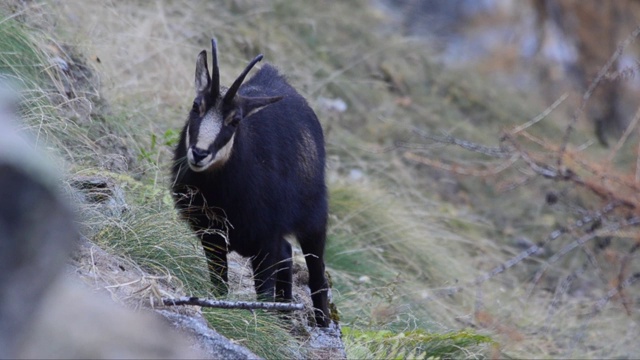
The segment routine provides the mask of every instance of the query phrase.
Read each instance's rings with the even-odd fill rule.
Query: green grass
[[[135,133],[135,128],[125,125],[123,116],[113,115],[96,95],[97,79],[90,78],[92,69],[82,63],[84,59],[70,48],[61,47],[50,35],[37,26],[18,21],[19,16],[3,13],[4,8],[0,8],[0,72],[0,79],[10,84],[20,99],[20,114],[23,121],[22,128],[31,134],[37,146],[66,160],[66,165],[73,168],[105,167],[110,158],[127,158],[126,148],[132,147],[137,142],[131,134]]]
[[[291,335],[291,325],[271,313],[258,310],[253,312],[243,311],[230,312],[226,310],[205,310],[205,316],[213,328],[221,334],[246,347],[256,354],[264,358],[271,359],[300,358],[305,356],[306,352],[301,346],[299,340]]]
[[[16,80],[38,85],[43,85],[47,84],[46,69],[45,54],[36,47],[31,37],[32,33],[22,25],[5,13],[0,13],[2,19],[0,22],[0,34],[3,40],[1,44],[0,59],[0,72],[5,76],[10,76]]]
[[[54,106],[47,97],[48,93],[44,86],[52,87],[51,79],[46,54],[42,52],[32,38],[33,32],[4,13],[0,11],[0,36],[3,40],[0,44],[0,77],[3,87],[8,86],[20,100],[20,116],[25,120],[26,126],[30,127],[37,143],[41,143],[58,140],[60,117],[56,114]]]
[[[462,331],[443,333],[429,333],[419,330],[396,333],[389,331],[359,331],[344,326],[343,333],[346,343],[350,344],[348,358],[421,359],[484,358],[477,350],[484,346],[497,346],[491,337],[467,331]]]
[[[85,216],[82,222],[90,227],[85,232],[96,234],[91,237],[96,243],[112,252],[133,260],[139,266],[148,273],[164,279],[173,287],[183,291],[185,296],[192,296],[214,298],[214,290],[210,282],[205,261],[199,242],[184,222],[178,219],[172,204],[165,191],[121,175],[112,174],[114,181],[125,189],[127,196],[127,211],[120,215],[115,216],[96,209],[97,205],[86,205],[82,212]],[[272,313],[255,311],[211,309],[202,311],[210,325],[221,334],[245,346],[262,357],[287,358],[298,356],[296,343],[289,333],[287,326]],[[110,176],[107,172],[101,176]]]
[[[132,259],[148,272],[161,275],[176,277],[183,286],[187,296],[204,296],[199,294],[207,294],[210,287],[204,259],[195,237],[190,242],[191,232],[183,223],[176,218],[174,209],[169,205],[165,205],[159,200],[129,203],[127,211],[120,216],[94,215],[98,218],[84,220],[88,223],[92,223],[96,225],[94,240],[98,244],[109,249],[113,252],[124,255]]]
[[[430,297],[441,288],[455,286],[457,279],[466,278],[465,274],[472,271],[471,261],[466,262],[459,261],[467,256],[458,250],[461,239],[437,224],[438,219],[407,198],[391,195],[371,184],[365,188],[358,184],[333,183],[330,192],[330,209],[331,219],[326,258],[328,269],[332,276],[336,301],[343,324],[362,330],[372,328],[396,331],[423,329],[431,331],[443,331],[453,325],[450,317],[452,309],[468,301],[465,295],[455,295],[444,302]]]

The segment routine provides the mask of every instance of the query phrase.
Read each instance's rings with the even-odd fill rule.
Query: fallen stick
[[[196,297],[181,297],[179,298],[163,298],[162,301],[165,306],[192,305],[204,307],[231,309],[247,309],[251,310],[256,309],[286,311],[290,311],[303,310],[305,305],[298,303],[262,302],[238,301],[229,301],[219,300],[203,299]]]

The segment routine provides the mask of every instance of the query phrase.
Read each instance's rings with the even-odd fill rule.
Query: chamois
[[[328,213],[327,192],[325,181],[325,153],[322,129],[317,117],[306,101],[273,66],[266,64],[243,85],[246,76],[263,55],[255,57],[228,89],[220,86],[216,40],[212,38],[212,72],[209,76],[206,51],[200,52],[196,61],[195,82],[196,97],[174,153],[172,193],[178,210],[200,239],[207,259],[211,280],[223,295],[227,289],[221,284],[228,281],[227,253],[231,250],[251,259],[256,292],[264,300],[292,301],[292,249],[285,236],[295,236],[304,254],[309,274],[309,282],[317,326],[329,326],[328,289],[323,258]]]

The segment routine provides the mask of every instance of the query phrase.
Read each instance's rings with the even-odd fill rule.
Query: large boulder
[[[111,284],[101,278],[95,277],[96,271],[82,272],[88,268],[103,267],[102,274],[120,261],[79,236],[71,208],[59,193],[60,175],[50,167],[50,161],[36,150],[30,141],[18,130],[19,126],[12,111],[14,98],[0,95],[0,358],[257,358],[254,354],[209,329],[197,311],[187,314],[164,310],[162,315],[149,309],[133,310],[107,290]],[[143,274],[129,273],[129,277],[145,278]]]

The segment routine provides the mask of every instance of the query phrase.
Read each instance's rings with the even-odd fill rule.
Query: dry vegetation
[[[24,87],[42,92],[28,95],[27,125],[65,160],[68,178],[105,173],[124,189],[129,207],[126,213],[108,215],[83,209],[85,232],[95,241],[162,275],[189,294],[203,296],[207,289],[202,256],[185,226],[179,223],[169,201],[167,178],[171,147],[190,105],[195,56],[215,35],[219,42],[222,83],[228,83],[257,52],[281,69],[317,110],[327,136],[331,215],[327,260],[342,325],[349,328],[344,338],[350,357],[371,357],[443,355],[454,353],[456,357],[623,357],[638,354],[636,262],[638,238],[637,118],[633,119],[620,142],[607,151],[591,145],[592,133],[578,123],[580,108],[561,101],[547,110],[533,90],[526,94],[495,86],[472,69],[451,71],[432,61],[428,46],[418,40],[405,38],[389,30],[388,20],[365,0],[319,3],[279,0],[256,4],[247,0],[154,2],[66,1],[22,4],[2,10],[3,24],[18,18],[31,26],[25,34],[39,49],[28,57],[41,60],[55,87],[27,82]],[[270,316],[211,311],[209,319],[212,326],[261,355],[294,356],[295,341]],[[336,98],[348,105],[346,111],[325,105]],[[71,70],[57,71],[56,59],[64,59]]]

